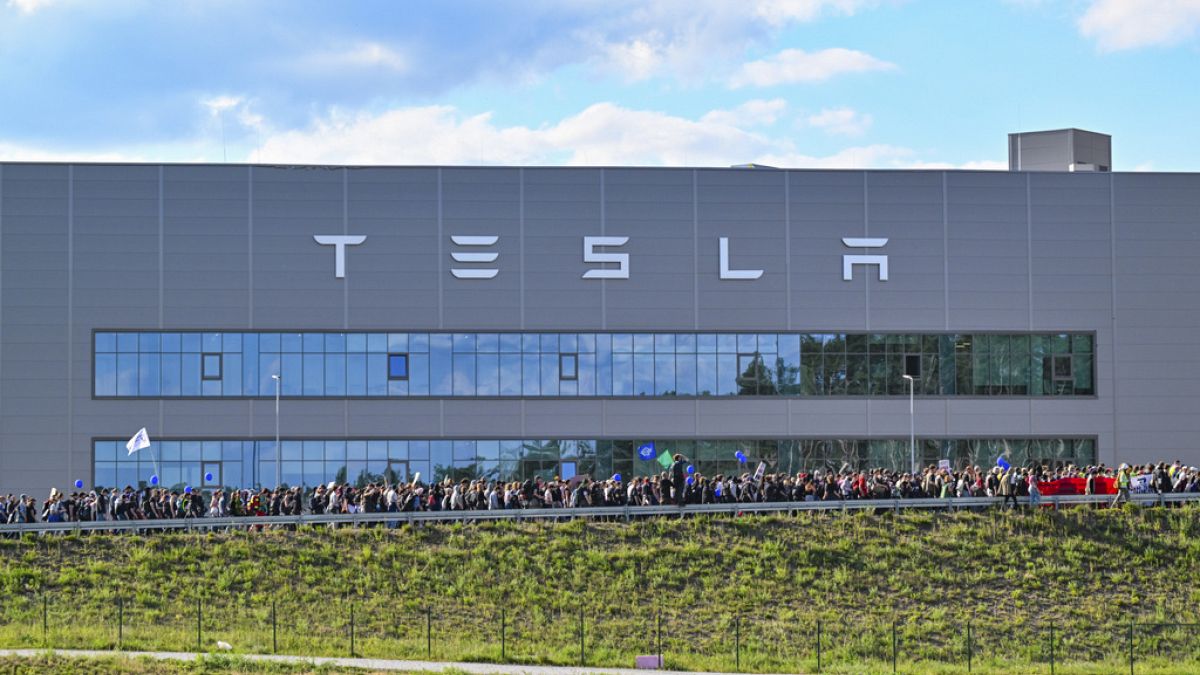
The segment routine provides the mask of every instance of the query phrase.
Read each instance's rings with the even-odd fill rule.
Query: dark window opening
[[[921,354],[906,354],[904,357],[904,374],[918,381],[922,378],[921,358]]]
[[[561,380],[578,380],[578,358],[576,353],[562,353],[559,357],[559,371]]]
[[[222,379],[222,372],[223,366],[221,353],[204,353],[202,356],[202,379],[207,380],[218,380]]]

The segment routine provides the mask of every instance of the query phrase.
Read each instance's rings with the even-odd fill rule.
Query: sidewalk
[[[448,669],[478,675],[587,675],[599,673],[614,675],[647,675],[652,672],[661,675],[727,675],[722,673],[712,673],[662,670],[658,671],[638,670],[630,668],[597,668],[566,666],[552,666],[398,660],[330,657],[309,657],[282,655],[228,654],[233,657],[247,660],[297,664],[328,665],[377,671],[442,672]],[[92,650],[66,650],[18,649],[14,650],[0,650],[0,656],[34,657],[49,653],[81,658],[108,658],[115,657],[138,658],[143,657],[166,660],[192,661],[204,655],[192,652],[127,652]],[[219,655],[226,652],[214,652]]]

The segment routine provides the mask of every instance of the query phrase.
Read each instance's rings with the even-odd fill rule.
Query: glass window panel
[[[741,353],[753,353],[758,350],[757,341],[757,336],[753,334],[738,334],[736,337],[737,350]]]
[[[304,370],[303,356],[299,354],[287,353],[282,354],[281,395],[292,396],[299,396],[303,394]],[[319,355],[311,358],[320,359]]]
[[[387,369],[388,379],[393,380],[401,380],[408,379],[409,375],[409,355],[404,353],[394,353],[387,356]]]
[[[346,349],[347,353],[361,353],[366,351],[366,334],[362,333],[348,333],[346,336]]]
[[[518,353],[522,351],[521,347],[522,335],[518,333],[503,333],[499,335],[500,351],[507,353]]]
[[[371,353],[382,353],[387,351],[388,347],[388,335],[380,333],[371,333],[367,335],[367,351]]]
[[[596,349],[596,335],[589,333],[582,333],[578,335],[577,349],[581,353],[595,353]]]
[[[472,353],[476,351],[476,336],[472,333],[455,333],[452,338],[452,348],[453,352],[467,352]]]
[[[696,356],[696,392],[698,395],[709,396],[716,395],[718,390],[717,383],[717,355],[709,353],[702,353]]]
[[[1094,394],[1093,382],[1093,357],[1089,354],[1076,354],[1071,357],[1073,361],[1074,391],[1074,395],[1090,395]]]
[[[391,333],[387,335],[387,350],[400,352],[409,351],[418,351],[410,344],[410,335],[406,333]],[[428,335],[422,333],[421,340],[423,345],[427,345]],[[420,350],[421,351],[427,351],[427,346]]]
[[[94,336],[94,350],[97,352],[115,352],[117,341],[115,333],[109,333],[97,332]]]
[[[847,356],[842,353],[824,354],[824,372],[826,379],[826,390],[829,395],[838,396],[846,395],[847,391],[846,375],[847,365]]]
[[[778,351],[778,338],[777,334],[769,333],[771,334],[758,334],[758,351],[765,353],[770,352],[774,353]]]
[[[324,392],[324,355],[319,353],[315,354],[305,353],[303,357],[303,383],[302,392],[304,396],[322,396]]]
[[[670,353],[654,354],[654,393],[661,396],[666,395],[677,395],[675,376],[675,358],[673,348]]]
[[[717,352],[722,354],[731,353],[736,354],[737,350],[737,336],[732,334],[719,334],[716,336],[717,340]]]
[[[452,354],[452,335],[447,333],[440,333],[430,335],[430,394],[437,396],[449,396],[452,392],[453,371]]]
[[[324,358],[325,371],[324,376],[324,396],[344,396],[346,392],[346,358],[344,353],[329,353]]]
[[[430,392],[430,381],[429,377],[430,367],[430,356],[426,353],[419,353],[409,352],[409,369],[408,394],[416,396],[428,396]],[[406,384],[402,381],[393,381],[388,384],[390,395],[394,388]]]
[[[367,460],[367,442],[359,440],[345,441],[346,455],[347,460]]]
[[[473,351],[469,353],[457,353],[453,355],[453,396],[476,396],[476,373],[477,361]]]
[[[184,396],[198,396],[200,392],[201,373],[200,370],[200,353],[186,352],[181,355],[181,394]]]
[[[138,335],[135,333],[119,333],[117,336],[117,348],[119,352],[134,353],[138,352]]]
[[[347,353],[346,358],[346,394],[349,396],[362,396],[366,395],[366,371],[367,355],[360,352],[358,353]]]
[[[386,396],[388,392],[388,376],[387,355],[383,353],[369,353],[366,359],[367,396]]]
[[[409,352],[427,353],[430,349],[431,339],[431,335],[427,333],[416,333],[408,335]]]
[[[697,352],[712,353],[717,352],[717,336],[714,334],[701,334],[697,336]]]
[[[867,395],[869,390],[869,355],[861,353],[855,353],[846,355],[846,395]]]
[[[141,352],[157,352],[161,351],[160,340],[160,335],[157,333],[142,333],[138,335],[139,348],[137,349]]]
[[[258,369],[259,381],[259,389],[263,396],[274,396],[276,388],[275,380],[271,376],[275,374],[280,374],[280,368],[281,362],[279,353],[260,353],[258,357],[259,363]]]
[[[199,441],[182,441],[180,444],[180,459],[185,462],[199,462],[202,458],[202,443]]]
[[[1071,351],[1076,354],[1085,353],[1090,354],[1093,350],[1093,339],[1092,335],[1086,334],[1078,334],[1071,337]]]
[[[654,349],[654,335],[650,334],[633,334],[633,351],[636,353],[653,353]]]
[[[95,396],[117,396],[117,355],[111,354],[97,354],[95,358]]]
[[[138,374],[138,355],[134,353],[120,353],[117,358],[117,396],[137,396],[137,390],[139,381]]]
[[[201,444],[201,459],[205,461],[220,461],[222,454],[222,441],[203,441]]]
[[[631,353],[633,350],[633,338],[632,334],[624,333],[611,334],[612,346],[612,352],[617,353]]]
[[[242,371],[242,354],[226,354],[223,363],[222,395],[227,396],[241,396],[243,392],[241,379]]]
[[[118,443],[114,441],[96,441],[94,445],[96,461],[114,462],[118,460],[118,456],[117,451]]]
[[[483,353],[494,353],[499,351],[499,339],[497,334],[493,333],[484,333],[476,335],[476,351]]]
[[[560,379],[565,380],[574,380],[578,379],[579,372],[578,363],[578,355],[575,353],[561,353],[559,357],[559,363]]]
[[[346,350],[346,334],[342,333],[327,333],[323,335],[324,341],[323,351],[327,352],[344,353]]]
[[[523,356],[522,368],[523,376],[522,394],[526,396],[539,396],[541,391],[540,354],[525,353]]]
[[[579,349],[577,335],[573,333],[568,334],[561,334],[559,337],[559,350],[563,352],[577,352]]]
[[[1056,354],[1069,353],[1071,348],[1070,337],[1068,334],[1056,334],[1051,336],[1051,351]]]
[[[277,352],[281,351],[280,345],[281,345],[280,335],[277,333],[263,333],[259,335],[259,352]]]
[[[496,396],[500,394],[499,377],[499,355],[495,353],[480,353],[477,358],[476,396]]]
[[[256,335],[246,335],[242,357],[242,383],[243,389],[242,394],[246,396],[257,396],[259,392],[258,387],[259,383],[258,370],[259,360],[257,347],[258,343]],[[274,394],[272,386],[269,393]]]
[[[522,347],[521,351],[524,353],[536,353],[540,352],[540,337],[536,334],[522,334]]]
[[[243,441],[222,441],[221,460],[225,462],[236,461],[243,461]]]
[[[654,358],[653,354],[647,353],[635,353],[633,362],[634,382],[634,389],[633,394],[637,396],[651,396],[655,394],[654,383]]]
[[[559,351],[559,338],[558,334],[542,334],[540,337],[540,351],[543,353],[554,353]]]
[[[223,378],[223,371],[222,354],[216,353],[204,353],[202,356],[202,379],[209,380],[217,380]]]
[[[304,353],[320,353],[324,352],[324,334],[320,333],[304,333],[302,337],[302,344]]]
[[[221,390],[222,384],[221,380],[202,380],[201,385],[201,395],[219,397],[221,394]]]
[[[519,396],[522,392],[522,356],[517,353],[502,353],[499,358],[499,373],[500,395],[505,396]]]
[[[552,354],[548,353],[541,354],[540,370],[541,376],[541,396],[557,396],[560,392],[559,357],[557,353]]]
[[[162,461],[180,461],[182,457],[181,452],[181,441],[159,441],[156,445],[155,449],[158,454],[158,458]],[[119,445],[122,455],[126,454],[123,442]],[[125,457],[118,457],[119,460],[126,459]],[[136,457],[131,457],[130,460],[136,459]]]
[[[226,352],[241,352],[243,348],[243,334],[236,332],[234,333],[224,333],[222,339],[222,346],[221,351]]]
[[[612,394],[616,396],[633,396],[634,390],[633,358],[630,353],[612,353]]]
[[[678,353],[694,353],[696,350],[696,335],[688,333],[686,334],[677,334],[674,336],[675,342],[675,351]]]
[[[577,366],[577,371],[578,384],[577,393],[581,396],[591,396],[596,395],[595,382],[595,362],[596,356],[592,353],[582,353],[578,355]]]
[[[298,353],[303,351],[304,341],[304,336],[299,333],[283,333],[280,335],[281,343],[281,351]]]
[[[675,334],[654,334],[654,352],[665,354],[669,353],[673,354],[676,346]]]
[[[181,351],[186,352],[201,352],[201,334],[192,332],[181,334]]]
[[[717,373],[718,377],[717,386],[717,395],[732,395],[738,393],[738,388],[737,383],[739,374],[736,354],[719,353],[718,358],[718,366]]]
[[[208,352],[221,352],[223,340],[221,333],[207,332],[202,334],[202,350]]]
[[[596,396],[609,396],[613,394],[612,383],[612,337],[608,335],[596,335]]]

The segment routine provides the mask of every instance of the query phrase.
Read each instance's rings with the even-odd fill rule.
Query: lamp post
[[[280,374],[271,374],[276,386],[275,399],[275,453],[276,457],[275,464],[275,481],[274,488],[277,490],[281,483],[281,476],[280,472],[281,468],[280,427],[280,398],[281,378]]]
[[[915,420],[914,397],[915,380],[913,376],[908,374],[904,374],[903,378],[908,381],[910,398],[910,446],[912,473],[914,480],[916,479],[917,469],[917,464],[915,448]]]

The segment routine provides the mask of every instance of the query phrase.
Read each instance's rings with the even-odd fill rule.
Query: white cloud
[[[254,111],[251,102],[244,97],[224,94],[200,99],[200,104],[207,109],[212,117],[219,118],[224,122],[228,111],[232,111],[232,116],[238,123],[247,128],[261,133],[268,130],[264,116]]]
[[[40,148],[12,143],[0,142],[0,161],[25,162],[134,162],[152,161],[143,155],[117,151],[65,151]]]
[[[772,125],[787,108],[787,102],[779,97],[771,100],[761,99],[749,100],[732,109],[726,110],[714,110],[707,113],[701,118],[701,122],[737,126]]]
[[[849,136],[860,136],[872,125],[873,119],[871,115],[859,112],[847,107],[822,109],[819,113],[808,116],[805,121],[809,125],[821,129],[830,134]]]
[[[664,166],[725,166],[750,162],[785,167],[844,168],[894,167],[913,158],[913,150],[885,144],[845,148],[827,156],[803,152],[790,137],[769,135],[750,128],[780,112],[785,104],[781,101],[750,101],[743,107],[758,111],[758,119],[740,118],[735,111],[714,111],[696,120],[655,111],[629,109],[610,103],[598,103],[553,124],[537,128],[496,125],[489,114],[465,115],[451,105],[399,108],[377,114],[335,112],[314,122],[310,127],[269,135],[251,155],[258,161],[270,163],[396,165],[445,164]]]
[[[767,87],[781,84],[822,82],[838,74],[896,69],[895,65],[860,51],[841,48],[832,48],[809,53],[799,49],[786,49],[768,59],[745,63],[730,80],[730,87],[737,88],[747,86]]]
[[[926,161],[910,161],[899,164],[897,168],[923,170],[956,170],[1007,171],[1009,167],[1008,162],[1004,160],[973,160],[958,164],[946,162]]]
[[[773,25],[781,25],[792,22],[807,22],[815,20],[827,13],[851,16],[861,9],[878,5],[878,0],[758,0],[753,6],[755,14]]]
[[[1200,0],[1154,0],[1150,2],[1143,0],[1094,0],[1077,24],[1083,35],[1096,41],[1101,50],[1108,51],[1117,51],[1149,46],[1177,44],[1193,37],[1200,26]]]
[[[348,71],[375,70],[395,73],[407,73],[411,68],[410,59],[396,49],[380,43],[371,41],[364,41],[315,50],[287,65],[293,70],[306,73],[333,74],[344,74]]]
[[[32,14],[38,11],[58,2],[58,0],[7,0],[6,5],[14,8],[19,12],[23,14]]]

